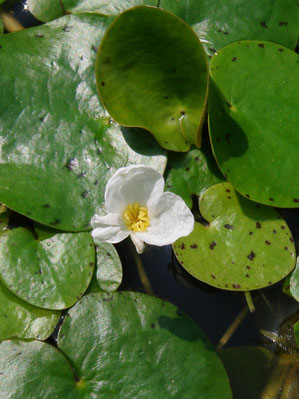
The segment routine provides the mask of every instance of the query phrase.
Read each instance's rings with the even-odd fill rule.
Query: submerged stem
[[[221,350],[227,343],[231,337],[235,332],[248,313],[248,307],[245,307],[237,316],[226,331],[219,341],[216,347],[216,350]]]
[[[10,13],[0,9],[0,17],[2,20],[5,30],[10,33],[19,31],[25,29],[23,25],[16,19],[14,15]]]

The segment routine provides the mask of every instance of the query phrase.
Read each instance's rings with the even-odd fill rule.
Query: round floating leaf
[[[44,22],[50,21],[66,14],[87,12],[98,13],[108,15],[116,15],[127,9],[137,5],[145,5],[156,6],[159,0],[86,0],[27,0],[27,2],[30,12],[38,19]]]
[[[166,161],[162,151],[150,136],[127,130],[124,134],[119,126],[110,122],[104,113],[97,96],[94,72],[94,66],[97,49],[106,28],[111,23],[111,18],[95,14],[82,14],[78,16],[66,16],[54,22],[12,34],[3,35],[0,40],[1,49],[0,54],[1,79],[0,128],[1,151],[0,162],[0,200],[10,208],[43,224],[63,230],[78,231],[89,229],[88,225],[97,208],[103,201],[106,182],[118,168],[136,163],[147,164],[163,172]],[[140,143],[137,150],[133,149],[137,136]]]
[[[299,302],[299,258],[298,256],[296,267],[290,278],[290,292],[295,299]]]
[[[89,233],[69,233],[49,234],[45,237],[37,237],[30,231],[21,227],[12,230],[8,230],[0,236],[0,276],[6,286],[16,295],[28,303],[39,307],[53,309],[62,309],[70,307],[83,295],[91,280],[95,259],[95,252],[93,242]]]
[[[254,203],[237,194],[229,183],[220,183],[206,190],[199,200],[200,215],[210,224],[206,227],[200,223],[195,223],[195,228],[191,234],[176,241],[173,246],[177,259],[188,272],[196,278],[215,287],[231,290],[244,291],[261,288],[279,281],[293,270],[295,259],[295,250],[292,236],[285,222],[273,208],[262,206]]]
[[[246,399],[254,399],[261,398],[261,393],[263,390],[269,376],[271,370],[272,362],[274,356],[272,352],[262,347],[240,347],[236,348],[230,348],[219,351],[219,355],[223,362],[229,377],[232,389],[234,399],[244,399],[244,394],[246,391]]]
[[[172,150],[181,151],[187,151],[190,146],[190,142],[200,146],[200,133],[205,111],[208,78],[206,57],[200,42],[192,30],[184,22],[168,12],[152,7],[139,6],[124,12],[113,22],[103,39],[97,58],[96,69],[97,84],[100,95],[110,115],[121,124],[128,126],[139,126],[151,131],[162,147]]]
[[[210,134],[214,153],[221,170],[237,191],[253,200],[261,203],[278,207],[298,207],[299,201],[299,175],[298,160],[299,138],[298,130],[299,120],[299,81],[298,77],[299,61],[297,54],[273,43],[244,41],[232,44],[219,51],[213,58],[211,65],[211,75],[212,79],[209,103],[209,114]]]
[[[60,312],[37,308],[21,300],[7,289],[0,280],[0,341],[8,338],[15,337],[25,339],[35,339],[44,340],[48,338],[53,331],[59,320]]]
[[[115,248],[112,244],[103,242],[102,244],[96,247],[96,270],[93,277],[90,288],[90,292],[100,292],[104,291],[108,292],[112,292],[117,290],[122,281],[123,274],[121,261]]]
[[[120,292],[112,294],[91,294],[82,298],[69,312],[61,328],[58,339],[58,346],[61,352],[45,344],[35,342],[27,343],[8,341],[2,343],[0,348],[0,379],[1,389],[0,398],[10,399],[19,397],[36,398],[41,396],[51,398],[80,398],[130,399],[134,398],[143,399],[177,398],[184,399],[231,399],[230,389],[224,367],[207,339],[194,321],[182,314],[175,306],[156,298],[137,293]],[[71,373],[72,366],[79,380],[77,383]],[[70,362],[70,366],[63,360],[63,353]],[[181,372],[183,363],[189,373]]]
[[[253,0],[249,1],[239,0],[183,0],[179,1],[171,0],[160,0],[160,7],[173,13],[186,21],[195,31],[202,42],[207,54],[211,57],[218,50],[231,43],[241,40],[262,40],[274,42],[293,49],[296,47],[298,36],[298,31],[299,11],[296,0]]]
[[[217,165],[209,147],[204,145],[201,149],[193,148],[188,153],[169,153],[167,168],[165,173],[166,179],[166,187],[167,191],[171,191],[183,198],[187,205],[192,209],[192,195],[200,196],[207,188],[217,183],[224,181],[224,178]]]

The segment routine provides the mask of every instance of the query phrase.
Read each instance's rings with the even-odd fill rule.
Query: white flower
[[[176,241],[180,237],[189,235],[192,231],[194,227],[194,218],[191,212],[182,199],[178,196],[169,192],[163,192],[164,188],[164,178],[156,171],[150,167],[142,165],[132,165],[132,166],[120,168],[108,181],[105,192],[105,206],[106,216],[95,214],[90,222],[93,229],[91,233],[95,243],[99,243],[102,241],[112,243],[117,243],[130,236],[135,246],[138,253],[142,253],[144,249],[144,242],[151,245],[162,246],[170,244]]]

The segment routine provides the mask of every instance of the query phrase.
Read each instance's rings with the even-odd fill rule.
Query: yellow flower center
[[[123,213],[123,218],[126,225],[129,229],[135,232],[144,232],[150,224],[148,213],[148,211],[146,207],[140,206],[138,202],[133,203],[135,204],[129,204],[126,208]]]

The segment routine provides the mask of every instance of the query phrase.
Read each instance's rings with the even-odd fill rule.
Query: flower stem
[[[255,312],[255,308],[252,298],[251,293],[248,291],[246,291],[245,294],[245,298],[249,309],[251,313]]]
[[[0,17],[2,20],[5,30],[10,33],[19,31],[25,29],[23,25],[15,18],[13,14],[10,13],[0,9]]]
[[[231,337],[235,332],[248,313],[248,307],[245,307],[237,316],[224,334],[219,341],[216,347],[216,350],[221,350],[227,343]]]
[[[137,253],[135,248],[131,242],[130,244],[131,252],[132,252],[134,259],[135,262],[137,267],[137,271],[141,282],[143,286],[144,290],[146,294],[154,296],[155,295],[150,282],[145,271],[144,267],[139,255]]]

